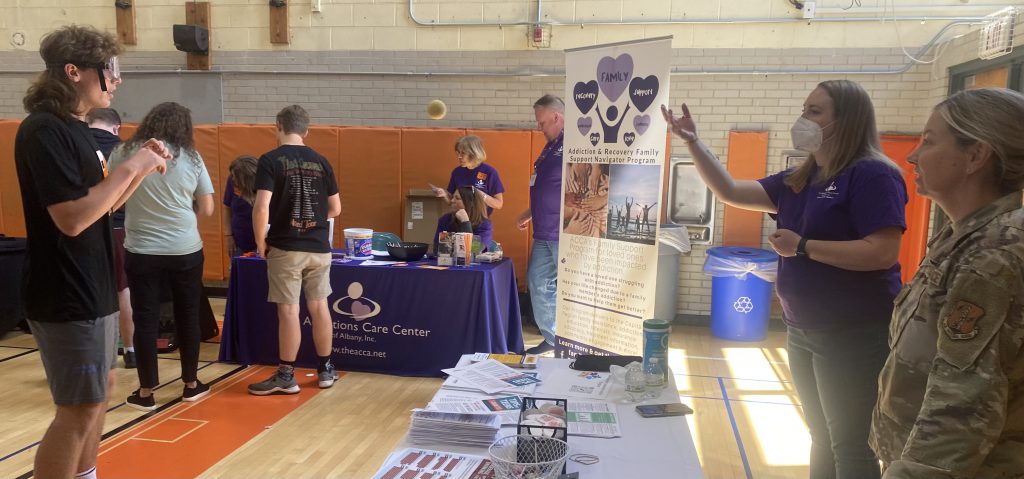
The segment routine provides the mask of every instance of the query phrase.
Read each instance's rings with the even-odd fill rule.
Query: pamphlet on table
[[[418,443],[442,443],[473,447],[488,447],[493,443],[502,423],[501,417],[492,413],[477,414],[426,410],[417,409],[412,412],[409,436],[412,441]]]
[[[615,405],[605,401],[589,401],[570,399],[568,403],[567,414],[567,431],[570,436],[583,436],[605,438],[622,437]]]
[[[408,448],[390,455],[373,479],[402,479],[411,477],[418,478],[424,477],[452,479],[494,479],[495,475],[491,461],[481,456],[470,455],[413,448]]]
[[[521,396],[481,397],[465,395],[456,395],[441,395],[427,405],[426,409],[431,410],[479,414],[496,414],[501,416],[502,425],[516,425],[519,418],[520,410],[523,403]]]
[[[461,381],[461,386],[478,389],[486,393],[491,394],[506,390],[511,387],[515,388],[532,385],[541,382],[537,376],[512,369],[492,359],[488,359],[470,365],[447,369],[441,371]]]

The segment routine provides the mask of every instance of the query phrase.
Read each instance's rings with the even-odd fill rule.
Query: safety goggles
[[[118,56],[112,57],[104,63],[90,63],[79,65],[88,68],[95,68],[98,74],[102,91],[108,91],[107,85],[107,81],[120,83],[121,79],[121,74]]]

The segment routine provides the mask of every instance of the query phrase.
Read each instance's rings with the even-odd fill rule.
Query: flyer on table
[[[569,357],[581,354],[640,354],[642,350],[642,320],[653,317],[658,254],[656,241],[661,208],[662,178],[666,153],[666,124],[659,107],[669,102],[671,37],[566,50],[566,74],[562,228],[559,239],[557,322],[557,356]]]

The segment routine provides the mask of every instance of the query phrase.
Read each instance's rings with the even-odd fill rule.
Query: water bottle
[[[658,357],[651,357],[645,368],[644,375],[646,386],[646,391],[645,396],[649,398],[657,397],[661,395],[661,391],[665,386],[665,372]]]

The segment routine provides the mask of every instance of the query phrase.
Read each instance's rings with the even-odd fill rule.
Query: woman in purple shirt
[[[255,179],[257,168],[257,159],[249,154],[238,157],[231,163],[223,200],[224,208],[224,226],[225,244],[228,248],[229,256],[234,257],[244,253],[256,251],[256,244],[252,224],[252,217],[253,203],[255,199]]]
[[[768,213],[777,221],[777,230],[768,240],[780,257],[777,289],[788,328],[788,351],[790,367],[811,435],[810,478],[871,479],[880,477],[879,463],[867,443],[872,411],[877,398],[878,374],[888,354],[887,333],[894,300],[901,286],[898,257],[905,221],[906,187],[898,167],[882,153],[871,100],[861,85],[845,79],[821,82],[804,101],[803,113],[791,130],[794,147],[810,154],[802,166],[758,180],[734,180],[697,136],[696,126],[685,103],[678,119],[662,105],[663,113],[673,132],[686,142],[703,179],[721,201],[736,207]]]
[[[481,252],[487,251],[492,239],[493,229],[490,221],[485,212],[485,206],[480,196],[474,193],[474,188],[470,186],[464,186],[456,189],[451,202],[451,212],[440,217],[434,237],[434,251],[437,252],[438,236],[443,231],[472,233],[480,239],[482,246]]]
[[[474,135],[468,135],[460,138],[456,143],[454,149],[459,166],[453,169],[447,189],[432,187],[436,196],[444,198],[450,203],[457,187],[470,186],[476,189],[475,194],[480,197],[487,207],[488,216],[492,214],[494,209],[502,209],[504,188],[497,170],[491,166],[484,163],[486,159],[486,153],[481,139]]]

